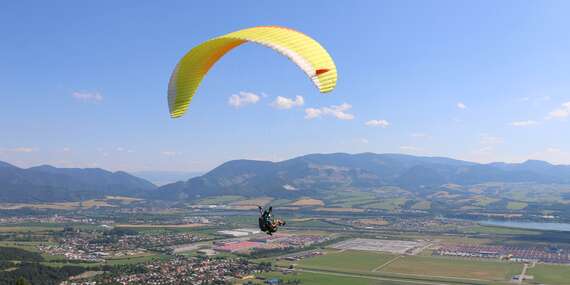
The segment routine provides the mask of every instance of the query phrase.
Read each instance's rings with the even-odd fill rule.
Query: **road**
[[[381,269],[385,267],[402,257],[402,255],[398,255],[400,256],[395,257],[392,259],[383,264],[382,264],[371,271],[374,272],[379,271]]]
[[[525,263],[524,265],[521,273],[518,280],[518,284],[522,284],[525,278],[526,272],[528,268],[528,263]]]
[[[529,266],[529,264],[527,263],[524,264],[522,271],[519,277],[518,284],[523,284],[523,282],[526,277],[526,273],[529,268],[530,268],[534,268],[536,264],[536,261],[534,261],[530,267]]]

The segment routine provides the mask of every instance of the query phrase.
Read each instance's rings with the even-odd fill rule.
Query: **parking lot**
[[[335,249],[346,250],[353,250],[372,251],[387,252],[395,254],[403,254],[412,253],[416,249],[424,246],[426,243],[412,241],[392,240],[370,239],[365,239],[358,238],[347,240],[330,246]]]

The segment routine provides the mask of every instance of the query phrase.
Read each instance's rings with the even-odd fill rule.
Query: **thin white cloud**
[[[469,153],[467,160],[477,161],[478,162],[485,163],[497,160],[497,156],[495,152],[498,146],[504,142],[503,138],[494,136],[487,134],[481,134],[479,138],[479,145],[477,146],[471,151]]]
[[[161,154],[165,156],[176,156],[180,154],[181,154],[181,153],[174,151],[162,151]]]
[[[332,105],[328,107],[323,107],[318,109],[314,108],[309,108],[305,109],[305,119],[312,119],[325,116],[331,116],[341,120],[350,120],[354,119],[354,115],[346,112],[353,107],[349,103],[344,103],[340,105]]]
[[[294,107],[300,107],[304,105],[304,99],[302,96],[296,95],[295,99],[279,96],[271,103],[271,106],[278,109],[290,109]]]
[[[358,143],[367,144],[369,143],[369,140],[365,138],[359,138],[356,140]]]
[[[469,157],[467,160],[477,161],[482,163],[485,162],[497,161],[496,146],[494,145],[480,145],[474,149],[469,152]]]
[[[103,148],[100,147],[96,149],[98,153],[99,152],[103,157],[109,157],[109,152],[107,151]]]
[[[558,108],[550,112],[546,118],[547,120],[554,119],[564,119],[570,116],[570,101],[565,103],[564,103]]]
[[[480,137],[480,144],[484,146],[490,146],[502,144],[504,142],[503,138],[493,136],[486,134],[481,134]]]
[[[425,133],[413,133],[410,135],[414,138],[419,138],[417,139],[426,138],[430,138],[430,135]]]
[[[528,96],[519,98],[520,101],[525,102],[530,102],[528,101],[537,102],[542,102],[551,100],[551,96],[545,95],[540,95],[536,96]]]
[[[305,118],[308,119],[313,119],[321,116],[322,115],[322,111],[320,109],[312,108],[309,108],[305,109]]]
[[[131,153],[135,152],[133,150],[122,147],[118,147],[115,150],[118,152],[122,152]]]
[[[33,147],[17,147],[13,148],[5,148],[7,149],[0,148],[0,152],[13,153],[29,153],[36,152],[40,149]]]
[[[546,149],[532,153],[527,157],[531,159],[544,160],[557,164],[569,164],[570,158],[570,152],[566,151],[563,150],[557,147],[547,147]]]
[[[260,96],[255,93],[242,91],[237,94],[234,94],[230,96],[228,100],[228,104],[236,108],[244,107],[244,106],[257,103],[260,99]]]
[[[389,126],[391,124],[388,121],[384,120],[370,120],[365,123],[366,126],[376,127],[380,127],[385,128]]]
[[[401,146],[399,147],[401,151],[410,152],[414,152],[421,151],[422,149],[418,147],[413,146],[409,146],[405,145],[406,146]]]
[[[71,148],[67,147],[65,147],[61,150],[64,152],[70,152],[71,150]]]
[[[99,92],[90,92],[78,91],[74,91],[76,92],[72,92],[71,96],[77,100],[83,101],[94,102],[99,102],[103,101],[103,97],[101,93]]]
[[[458,107],[456,108],[463,109],[467,109],[467,106],[462,102],[458,102],[456,106]]]
[[[561,149],[552,147],[550,147],[546,149],[546,152],[550,153],[554,153],[558,154],[563,153]]]
[[[538,122],[533,120],[528,120],[524,121],[515,121],[510,123],[511,126],[516,127],[526,127],[533,126],[538,124]]]

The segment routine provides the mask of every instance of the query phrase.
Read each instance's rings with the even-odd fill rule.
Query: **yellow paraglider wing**
[[[337,79],[336,67],[332,59],[325,49],[317,42],[303,33],[288,28],[273,26],[249,28],[230,33],[207,41],[193,48],[179,61],[171,76],[168,88],[168,99],[170,114],[173,118],[181,117],[186,111],[191,100],[203,78],[209,70],[221,57],[234,48],[246,42],[253,42],[273,49],[288,57],[305,72],[322,93],[329,92],[335,88]]]

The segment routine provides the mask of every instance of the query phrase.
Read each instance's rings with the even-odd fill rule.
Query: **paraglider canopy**
[[[337,75],[336,66],[329,54],[317,41],[302,33],[288,28],[276,26],[260,26],[237,31],[211,39],[191,49],[177,64],[171,76],[168,88],[168,101],[171,118],[181,117],[186,111],[192,98],[205,75],[216,62],[229,51],[242,44],[248,42],[256,43],[270,48],[286,56],[302,69],[313,82],[320,92],[324,93],[332,91],[336,87]]]

